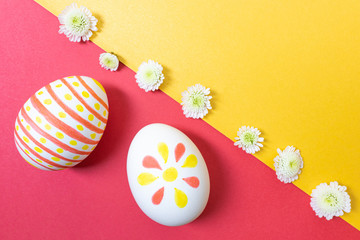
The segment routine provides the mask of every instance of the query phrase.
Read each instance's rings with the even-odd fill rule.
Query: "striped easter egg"
[[[107,96],[105,91],[101,84],[92,78],[83,76],[70,76],[50,83],[39,90],[29,98],[20,110],[15,122],[15,144],[20,154],[28,163],[37,168],[50,171],[61,170],[74,166],[83,160],[94,150],[101,138],[105,129],[107,123],[109,111]]]

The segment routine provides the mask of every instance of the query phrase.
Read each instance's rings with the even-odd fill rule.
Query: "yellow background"
[[[233,140],[238,129],[241,125],[251,125],[260,129],[265,140],[265,147],[255,156],[272,168],[277,147],[283,149],[288,145],[293,145],[300,149],[304,162],[303,172],[294,184],[309,194],[319,183],[335,181],[347,186],[352,200],[352,212],[342,218],[360,230],[360,174],[359,170],[360,104],[360,0],[230,0],[216,1],[202,0],[162,1],[140,0],[88,0],[78,2],[90,9],[99,20],[99,30],[91,40],[107,51],[111,51],[119,55],[122,62],[135,71],[141,62],[152,59],[163,65],[166,80],[161,89],[177,101],[181,102],[181,92],[189,86],[199,83],[211,88],[213,97],[212,101],[213,109],[204,120]],[[45,8],[57,15],[74,0],[36,0]]]

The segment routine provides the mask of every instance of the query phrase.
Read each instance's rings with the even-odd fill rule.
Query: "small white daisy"
[[[260,137],[259,137],[261,133],[257,128],[246,126],[242,126],[237,133],[238,137],[234,139],[237,140],[233,145],[237,146],[247,152],[245,153],[253,154],[258,151],[260,150],[261,149],[259,148],[264,146],[260,143],[264,141],[264,138]]]
[[[303,160],[299,150],[296,150],[295,147],[291,146],[287,146],[284,151],[277,149],[277,151],[279,155],[275,157],[274,162],[277,178],[282,182],[286,183],[290,183],[298,179],[298,176],[301,172],[302,167],[303,169]]]
[[[208,113],[208,109],[212,109],[210,102],[211,97],[213,96],[208,96],[210,93],[210,88],[206,88],[200,84],[196,84],[196,85],[189,87],[186,91],[182,92],[182,101],[181,105],[182,105],[183,112],[187,118],[192,118],[196,119],[203,118]]]
[[[313,209],[318,217],[324,217],[328,220],[332,219],[335,216],[342,216],[345,212],[349,213],[351,210],[351,202],[349,194],[346,191],[347,188],[345,186],[341,186],[336,182],[330,182],[330,186],[325,183],[322,183],[312,190],[311,196],[311,200],[310,204]]]
[[[116,71],[117,70],[119,65],[119,61],[116,55],[115,55],[111,53],[102,53],[101,55],[100,53],[99,62],[100,64],[104,69],[112,71]]]
[[[146,92],[150,91],[154,91],[160,88],[158,87],[163,83],[164,77],[163,72],[162,74],[163,67],[158,63],[152,60],[148,60],[148,62],[143,62],[139,67],[138,71],[135,76],[137,82],[140,88],[145,90]]]
[[[92,35],[92,31],[97,31],[96,25],[98,21],[91,13],[90,10],[83,6],[78,7],[76,3],[72,3],[72,4],[68,6],[59,14],[58,18],[60,23],[59,32],[60,34],[64,33],[69,39],[72,42],[88,41]]]

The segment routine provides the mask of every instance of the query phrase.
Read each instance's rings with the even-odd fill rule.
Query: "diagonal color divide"
[[[358,110],[360,103],[360,47],[359,43],[360,37],[360,2],[354,0],[312,1],[308,0],[294,1],[281,0],[276,2],[267,0],[251,1],[241,0],[225,1],[160,1],[132,0],[118,1],[114,0],[102,1],[89,0],[79,2],[89,8],[99,20],[99,32],[92,37],[92,41],[105,50],[112,51],[121,56],[121,61],[135,71],[142,61],[154,59],[165,67],[165,82],[161,89],[176,101],[180,102],[181,92],[191,85],[200,83],[212,89],[214,109],[204,120],[233,140],[237,130],[241,125],[253,125],[261,130],[265,139],[265,146],[261,152],[255,156],[272,168],[277,147],[283,149],[288,145],[293,145],[301,150],[304,161],[304,168],[299,180],[294,183],[308,194],[320,183],[337,180],[341,184],[347,186],[353,201],[351,214],[345,214],[343,218],[358,229],[360,228],[360,197],[358,144],[360,112]],[[73,0],[57,0],[49,2],[45,0],[36,0],[56,16]]]

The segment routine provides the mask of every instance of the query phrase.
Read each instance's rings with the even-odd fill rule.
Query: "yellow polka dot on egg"
[[[17,132],[19,130],[19,126],[17,124],[16,128]]]
[[[63,149],[59,148],[56,150],[58,153],[63,153],[65,151]]]
[[[46,105],[50,105],[52,103],[51,99],[45,99],[44,102]]]
[[[82,92],[83,97],[88,98],[89,97],[89,93],[85,91]]]
[[[42,95],[43,93],[43,91],[41,91],[37,93],[39,94],[37,95]]]
[[[77,105],[76,108],[79,112],[83,112],[84,110],[83,106],[81,105]]]
[[[71,83],[75,86],[79,86],[79,84],[80,83],[76,82]]]
[[[26,108],[26,111],[30,111],[30,107],[28,105]]]
[[[66,116],[67,115],[63,112],[59,112],[59,117],[61,118],[65,118]]]
[[[57,131],[56,136],[57,138],[62,139],[64,138],[64,135],[62,133],[58,132]]]
[[[89,136],[93,139],[96,137],[96,134],[94,133]]]
[[[24,136],[23,139],[26,143],[29,143],[29,139],[28,138]]]
[[[90,149],[93,150],[94,150],[96,146],[94,146]]]
[[[65,94],[64,96],[66,100],[71,100],[72,98],[73,97],[69,94]]]
[[[86,150],[90,147],[88,145],[84,145],[82,148],[84,150]]]
[[[41,149],[38,147],[33,148],[36,149],[34,150],[40,153],[44,152],[41,150],[43,149]]]
[[[21,119],[21,122],[25,121],[23,120],[25,119]]]
[[[101,126],[101,122],[99,120],[98,125],[99,128]]]
[[[76,155],[78,156],[74,156],[73,159],[76,160],[80,158],[80,156]]]
[[[74,146],[78,145],[76,144],[78,143],[74,140],[71,140],[69,143]]]
[[[83,131],[84,129],[82,125],[77,125],[77,129],[80,131]]]
[[[74,164],[70,162],[69,162],[64,165],[69,165],[67,166]]]
[[[45,124],[45,128],[46,130],[50,130],[51,128],[52,127],[48,124]]]
[[[36,159],[37,162],[41,163],[43,162],[39,159]]]
[[[106,110],[104,110],[103,115],[104,116],[106,116]]]
[[[94,120],[94,116],[91,114],[89,114],[88,117],[89,120],[92,121]]]
[[[60,161],[60,159],[56,157],[51,157],[52,160],[56,161]]]
[[[96,110],[99,110],[100,108],[100,104],[99,103],[95,103],[94,106]]]
[[[40,138],[40,142],[42,143],[46,143],[46,139],[44,138]]]
[[[46,165],[51,168],[54,166],[50,165]]]
[[[23,150],[28,154],[30,154],[28,150],[27,149]]]
[[[56,87],[59,88],[63,85],[61,84],[57,84]]]
[[[40,124],[42,122],[40,117],[36,117],[36,122],[38,122]]]
[[[26,128],[29,132],[30,130],[31,129],[29,125],[27,125]]]

